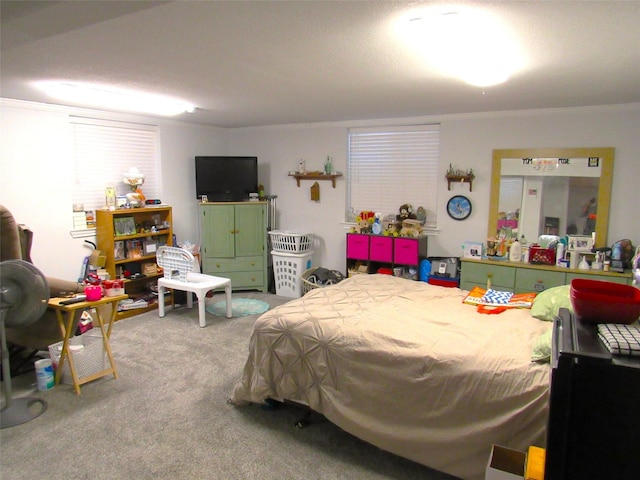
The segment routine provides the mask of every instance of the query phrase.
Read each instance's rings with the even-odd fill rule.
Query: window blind
[[[427,213],[426,227],[435,227],[437,223],[437,208],[440,138],[440,125],[418,125],[381,128],[349,129],[348,138],[349,144],[347,200],[347,217],[363,210],[369,210],[386,214],[397,214],[401,205],[407,203],[411,204],[415,210],[420,206],[424,207]]]
[[[160,198],[160,185],[158,169],[158,130],[157,126],[72,117],[71,121],[73,134],[74,160],[73,204],[83,204],[85,210],[95,210],[105,206],[105,191],[108,186],[115,187],[118,195],[124,195],[131,191],[129,186],[123,183],[123,174],[132,167],[137,167],[146,177],[141,188],[146,198]]]

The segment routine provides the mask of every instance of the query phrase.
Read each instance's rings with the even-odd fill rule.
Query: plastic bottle
[[[620,260],[621,258],[621,250],[620,246],[618,242],[615,243],[612,249],[611,258],[613,260]]]
[[[35,362],[36,373],[38,390],[45,391],[54,388],[54,376],[52,362],[50,359],[42,359]]]
[[[327,160],[326,160],[324,168],[325,170],[325,174],[330,175],[333,171],[332,161],[331,156],[327,156]]]
[[[565,259],[564,258],[564,251],[565,253],[564,247],[565,247],[563,243],[558,243],[556,249],[556,265],[559,266],[561,265],[561,260]]]
[[[519,240],[521,247],[521,261],[525,263],[529,263],[529,248],[528,243],[524,235],[525,234],[522,234]]]
[[[509,250],[509,261],[514,262],[520,262],[522,259],[522,248],[520,243],[517,238],[512,242],[510,249]]]
[[[583,270],[589,270],[590,268],[589,264],[586,259],[586,256],[583,255],[581,260],[578,266],[578,269]]]

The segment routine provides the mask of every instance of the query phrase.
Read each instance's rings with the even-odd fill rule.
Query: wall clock
[[[459,220],[463,220],[467,218],[471,214],[472,208],[471,202],[464,196],[460,195],[456,195],[449,200],[447,204],[447,212],[452,219]]]

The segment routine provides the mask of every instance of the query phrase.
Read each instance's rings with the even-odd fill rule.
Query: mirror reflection
[[[592,149],[553,149],[495,150],[492,179],[492,187],[488,238],[508,231],[511,236],[524,237],[529,241],[535,242],[540,235],[596,235],[596,246],[605,246],[608,223],[608,213],[613,162],[613,148],[596,148]]]
[[[599,177],[576,177],[572,176],[554,177],[541,177],[525,175],[501,175],[497,228],[497,232],[506,227],[529,239],[535,240],[539,235],[592,235],[595,230],[597,215],[597,202],[599,183]]]

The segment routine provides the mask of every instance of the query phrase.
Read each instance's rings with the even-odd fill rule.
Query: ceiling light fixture
[[[187,112],[192,114],[196,108],[188,103],[161,96],[115,89],[94,85],[65,82],[41,82],[37,86],[53,98],[81,106],[102,108],[107,110],[132,112],[166,116],[172,116]]]
[[[485,87],[502,83],[508,79],[513,73],[522,68],[523,60],[518,51],[517,41],[504,25],[495,18],[479,10],[466,9],[458,11],[435,11],[415,13],[398,23],[398,31],[423,58],[442,74],[460,79],[474,86]]]

